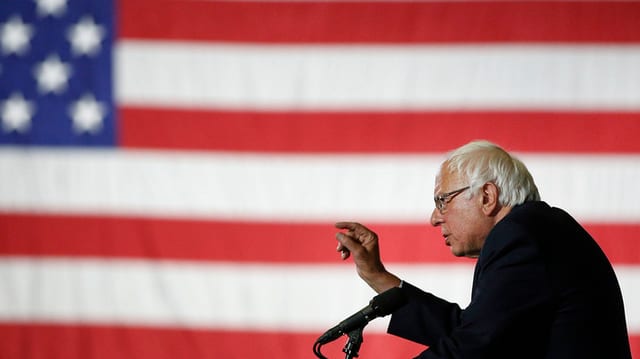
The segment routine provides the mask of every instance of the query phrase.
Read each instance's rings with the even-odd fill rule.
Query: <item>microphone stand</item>
[[[343,352],[346,353],[345,359],[349,359],[356,358],[360,355],[358,353],[363,340],[363,333],[364,325],[362,327],[355,329],[348,333],[348,340],[343,349]]]

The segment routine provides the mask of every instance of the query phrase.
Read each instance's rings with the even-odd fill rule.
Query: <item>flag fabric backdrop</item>
[[[634,357],[640,357],[640,17],[640,3],[629,1],[326,1],[160,1],[3,0],[0,9],[0,358],[312,358],[312,343],[325,330],[364,306],[375,293],[358,279],[352,262],[342,263],[335,252],[334,221],[356,219],[380,234],[383,259],[390,270],[412,283],[462,305],[468,304],[474,260],[453,258],[436,229],[429,227],[434,177],[445,152],[474,139],[489,139],[516,153],[528,165],[545,200],[572,213],[597,240],[614,265],[622,288]],[[386,319],[378,319],[365,328],[361,358],[410,358],[424,347],[384,334]],[[342,357],[343,340],[324,346],[327,357]]]

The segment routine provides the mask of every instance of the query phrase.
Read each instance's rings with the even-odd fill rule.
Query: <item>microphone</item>
[[[398,309],[406,304],[408,300],[403,290],[398,287],[394,287],[372,298],[369,305],[359,311],[341,322],[339,324],[325,332],[315,343],[325,344],[335,340],[344,334],[363,327],[372,320],[378,317],[383,317]]]

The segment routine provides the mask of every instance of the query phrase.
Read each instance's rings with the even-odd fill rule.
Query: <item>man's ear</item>
[[[482,206],[483,213],[486,215],[491,216],[495,215],[500,210],[499,197],[499,189],[493,182],[488,182],[483,185],[481,192],[483,201]]]

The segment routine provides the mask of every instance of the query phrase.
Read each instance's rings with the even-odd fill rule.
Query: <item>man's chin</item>
[[[465,255],[465,253],[464,252],[454,248],[452,245],[450,248],[451,253],[456,257],[464,257]]]

